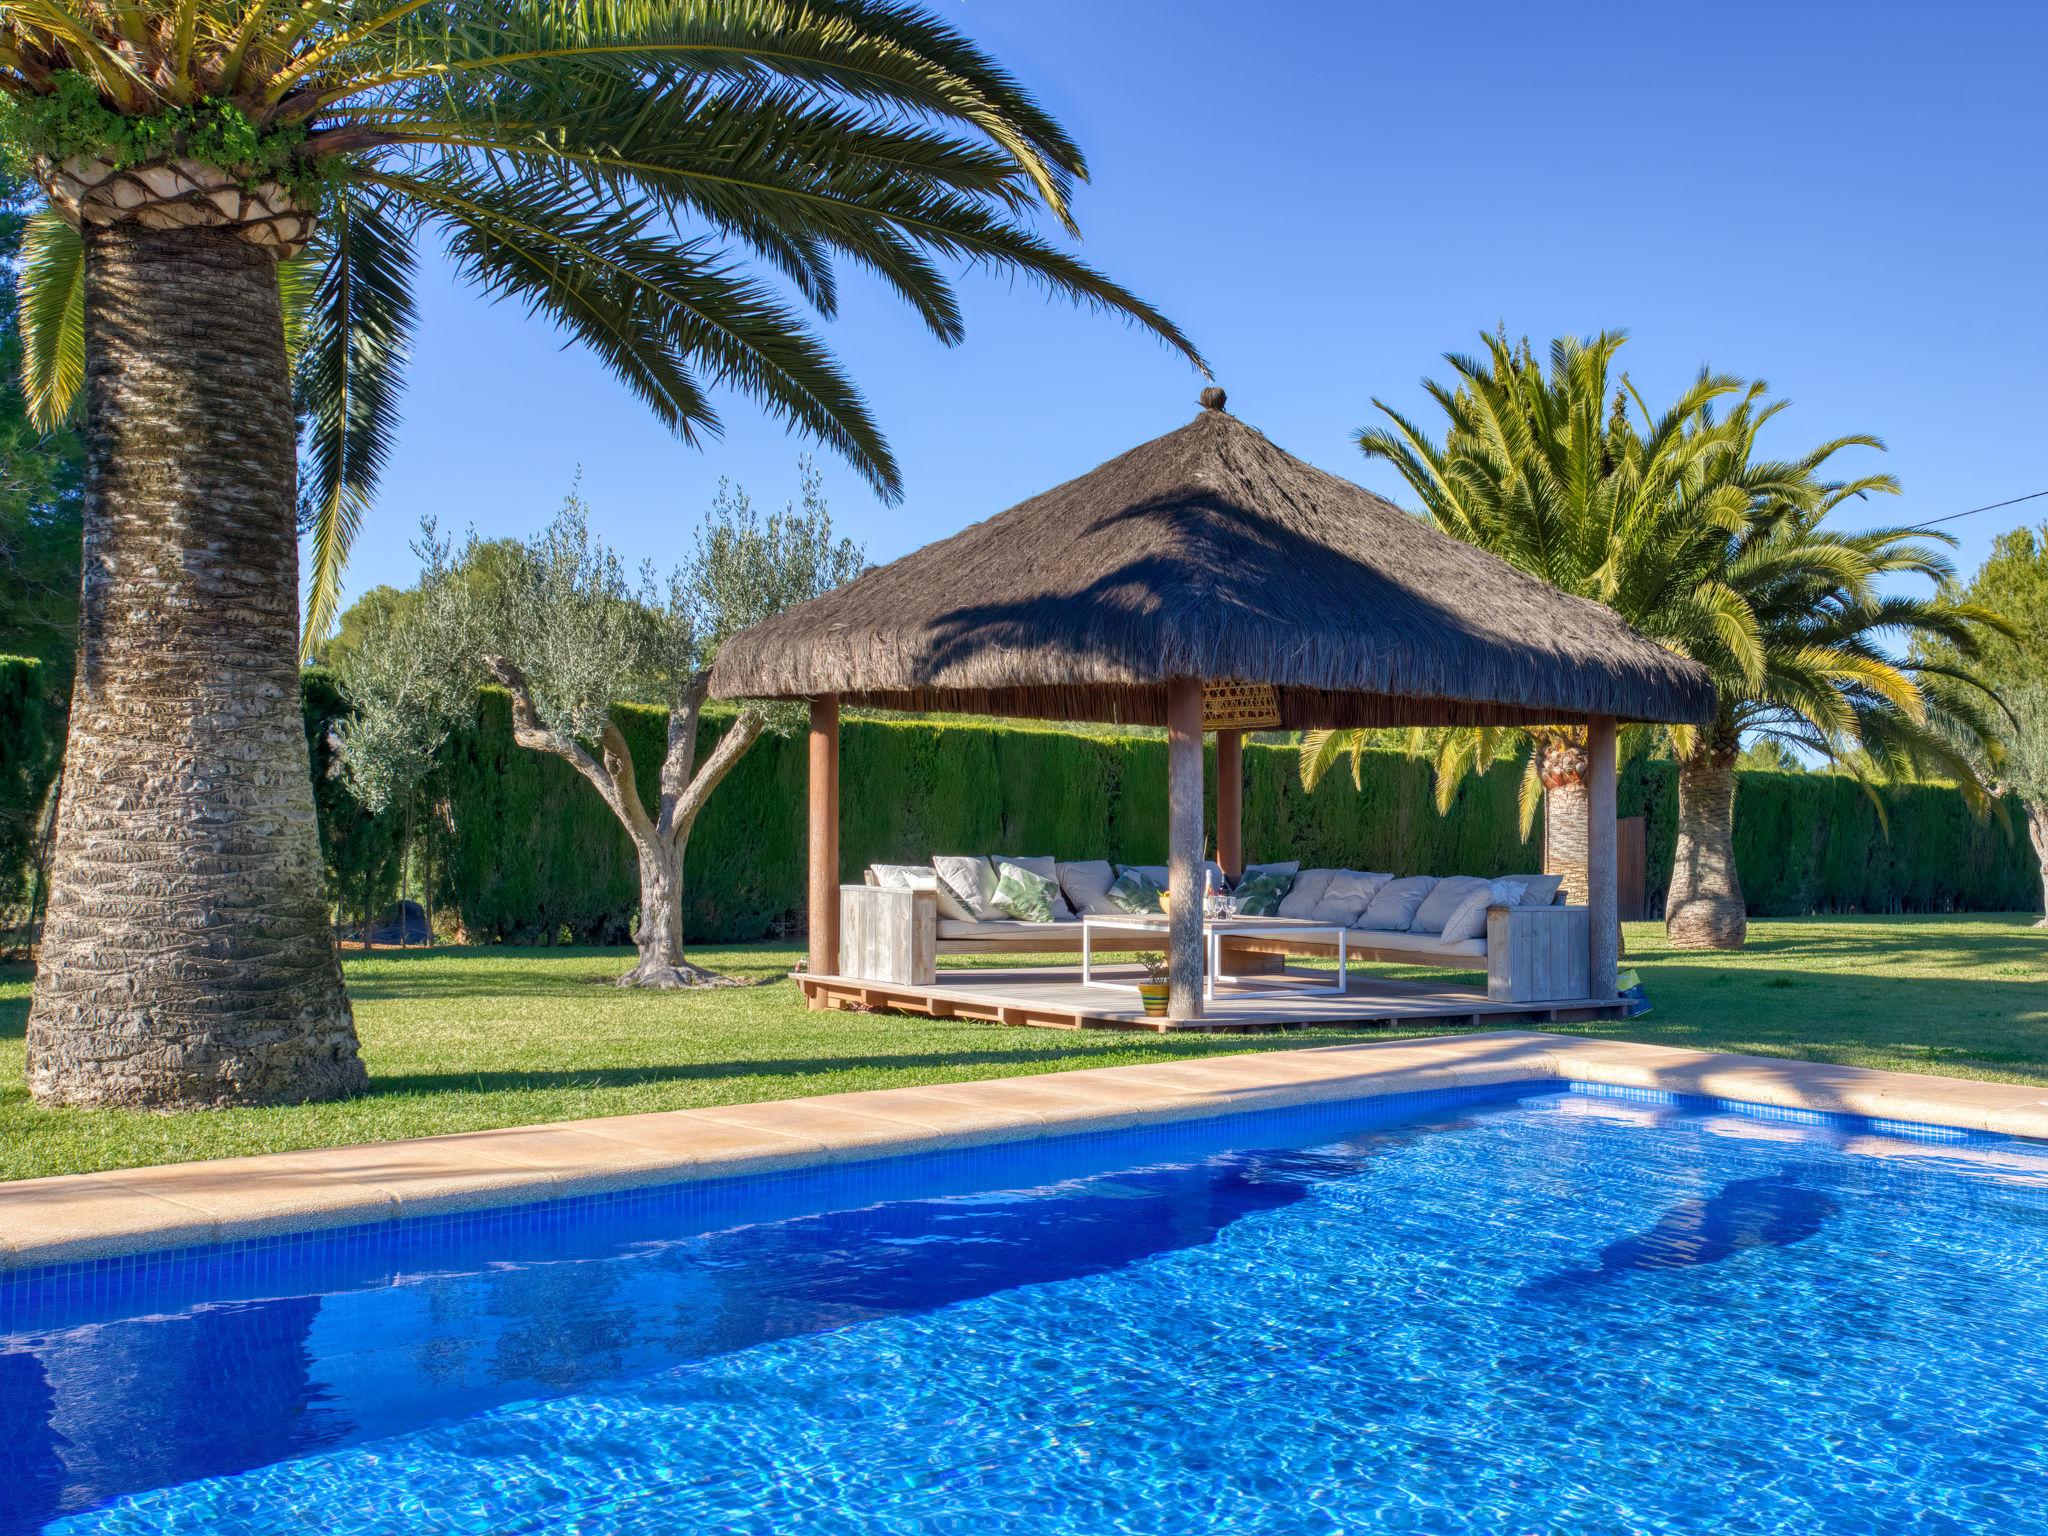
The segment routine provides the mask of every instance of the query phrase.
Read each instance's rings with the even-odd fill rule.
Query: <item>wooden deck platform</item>
[[[1428,1022],[1476,1028],[1528,1026],[1545,1022],[1623,1016],[1623,1001],[1583,999],[1521,1004],[1491,1001],[1482,987],[1352,972],[1346,994],[1289,995],[1293,987],[1330,983],[1329,972],[1295,969],[1232,982],[1219,989],[1201,1022],[1178,1023],[1145,1015],[1135,992],[1082,984],[1079,967],[1041,966],[1015,969],[943,968],[932,985],[882,982],[798,971],[794,978],[813,1008],[868,1009],[1047,1028],[1105,1028],[1173,1032],[1235,1033],[1320,1027]],[[1102,977],[1134,982],[1141,974],[1135,966],[1103,965],[1095,969]]]

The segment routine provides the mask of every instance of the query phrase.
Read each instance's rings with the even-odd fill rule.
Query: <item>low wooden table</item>
[[[1214,999],[1217,984],[1256,980],[1262,996],[1344,995],[1348,988],[1347,955],[1347,930],[1340,925],[1277,917],[1238,916],[1202,920],[1205,960],[1203,982],[1204,999]],[[1252,936],[1314,939],[1335,944],[1337,965],[1335,985],[1274,986],[1262,977],[1246,978],[1221,974],[1221,939]],[[1092,973],[1092,953],[1096,934],[1139,932],[1155,936],[1163,948],[1170,921],[1165,913],[1082,915],[1081,981],[1085,985],[1136,991],[1136,982],[1096,979]]]

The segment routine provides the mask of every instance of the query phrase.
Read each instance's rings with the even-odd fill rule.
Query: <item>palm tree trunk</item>
[[[229,232],[117,225],[86,228],[88,400],[84,565],[79,653],[47,925],[28,1026],[28,1082],[44,1102],[177,1108],[333,1098],[363,1089],[366,1079],[327,919],[299,691],[295,435],[273,255]]]
[[[1534,742],[1539,777],[1544,789],[1544,871],[1559,875],[1567,902],[1584,905],[1588,892],[1590,804],[1586,783],[1589,761],[1584,745],[1569,738],[1540,736]]]
[[[1737,780],[1735,768],[1738,741],[1732,732],[1722,732],[1680,764],[1678,775],[1678,824],[1675,860],[1666,906],[1667,939],[1675,948],[1739,950],[1746,940],[1746,907],[1735,862],[1733,838]]]
[[[2048,802],[2025,800],[2024,805],[2031,841],[2040,869],[2043,887],[2044,915],[2048,913]],[[2044,916],[2034,927],[2048,928],[2048,915]]]

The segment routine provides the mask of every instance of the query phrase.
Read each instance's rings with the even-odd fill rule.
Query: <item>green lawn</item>
[[[701,950],[695,958],[760,985],[698,994],[624,993],[604,984],[626,965],[624,950],[464,950],[351,958],[347,968],[373,1092],[347,1104],[175,1116],[35,1109],[20,1084],[29,981],[24,969],[0,970],[0,1179],[364,1141],[542,1121],[1375,1038],[1387,1031],[1209,1038],[1045,1031],[872,1015],[805,1012],[784,975],[797,956],[790,946]],[[2015,917],[1819,919],[1758,924],[1744,953],[1708,956],[1665,950],[1657,925],[1631,925],[1627,940],[1656,1008],[1647,1018],[1583,1028],[1643,1041],[2048,1084],[2048,934]]]

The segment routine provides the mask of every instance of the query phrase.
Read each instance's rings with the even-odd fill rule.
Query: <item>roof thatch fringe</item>
[[[1279,449],[1255,430],[1213,406],[1190,423],[1069,482],[731,638],[717,657],[712,690],[721,697],[810,697],[829,693],[871,706],[1158,724],[1164,720],[1164,682],[1183,677],[1276,684],[1286,726],[1535,723],[1601,714],[1642,721],[1695,722],[1711,717],[1714,691],[1704,670],[1640,636],[1603,605],[1568,595]]]

